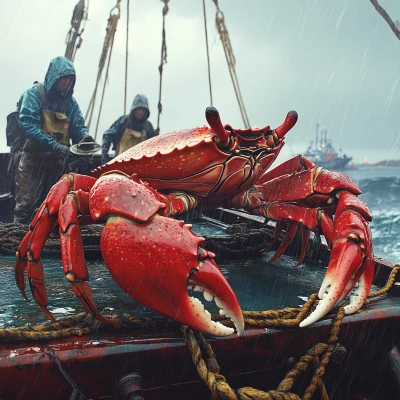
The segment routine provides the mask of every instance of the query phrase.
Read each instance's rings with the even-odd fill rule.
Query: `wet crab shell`
[[[143,180],[158,190],[184,190],[200,196],[207,197],[215,192],[217,187],[223,182],[223,187],[220,191],[221,197],[225,194],[232,194],[239,189],[241,182],[251,183],[247,180],[250,176],[255,179],[261,172],[256,165],[249,163],[246,157],[232,156],[232,151],[219,149],[214,139],[216,135],[207,127],[199,127],[194,129],[178,131],[155,137],[139,144],[124,152],[108,163],[94,170],[93,174],[96,178],[106,172],[117,170],[130,175],[135,173]]]

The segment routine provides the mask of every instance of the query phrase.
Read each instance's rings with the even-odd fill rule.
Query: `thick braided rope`
[[[400,264],[395,264],[395,265],[390,274],[386,284],[383,288],[379,290],[372,293],[369,293],[368,298],[373,298],[381,295],[386,293],[390,290],[394,283],[396,276],[400,269]]]
[[[201,378],[211,390],[213,399],[243,400],[300,400],[298,395],[290,392],[299,376],[307,370],[311,364],[315,369],[312,379],[301,400],[310,400],[318,387],[322,400],[330,400],[322,379],[331,356],[339,340],[340,326],[345,315],[344,306],[338,312],[332,324],[331,333],[327,343],[319,343],[313,347],[300,359],[296,365],[283,379],[276,390],[265,392],[252,388],[246,387],[234,390],[229,386],[224,376],[220,374],[220,369],[216,360],[212,362],[213,352],[210,345],[206,342],[201,334],[197,334],[199,339],[197,343],[194,333],[186,327],[181,328],[184,334],[195,365]],[[285,327],[296,327],[316,305],[318,301],[318,295],[313,293],[301,309],[291,308],[276,311],[244,312],[246,325],[261,327],[276,326]],[[396,275],[400,269],[400,265],[396,264],[389,276],[387,284],[381,289],[368,295],[370,299],[387,293],[394,284]],[[203,360],[201,354],[202,350],[207,356],[207,364]],[[213,365],[212,369],[207,369],[207,365]],[[216,319],[224,320],[222,316]]]
[[[265,392],[252,388],[246,387],[235,390],[230,387],[224,376],[220,374],[220,368],[210,344],[206,342],[203,335],[199,333],[195,333],[185,326],[181,327],[194,363],[201,379],[209,388],[212,394],[212,399],[242,400],[246,399],[250,400],[301,400],[298,395],[290,392],[298,377],[313,363],[315,371],[310,384],[306,389],[302,400],[310,400],[316,389],[319,388],[322,400],[328,400],[328,397],[325,386],[322,381],[326,366],[334,349],[339,339],[340,327],[345,313],[342,307],[338,312],[332,326],[330,336],[326,344],[321,342],[310,349],[307,353],[285,377],[276,390]],[[316,300],[314,295],[307,303],[307,310],[311,309],[312,302]],[[204,360],[202,354],[206,355]]]
[[[244,311],[243,314],[246,326],[261,328],[274,327],[297,327],[304,318],[311,312],[318,302],[318,294],[312,294],[302,308],[287,308],[280,310],[258,311]],[[233,326],[232,322],[227,317],[216,314],[213,318],[214,320],[222,322],[228,326]]]
[[[63,318],[54,323],[48,321],[44,323],[33,326],[27,325],[20,327],[16,327],[0,329],[0,342],[15,342],[28,341],[51,340],[73,336],[81,336],[103,330],[124,330],[130,332],[134,329],[142,329],[148,331],[157,328],[165,328],[168,324],[168,327],[177,330],[180,325],[176,322],[164,317],[157,317],[141,318],[126,314],[121,313],[117,314],[103,314],[112,324],[105,324],[98,321],[86,313],[82,313],[77,315]]]

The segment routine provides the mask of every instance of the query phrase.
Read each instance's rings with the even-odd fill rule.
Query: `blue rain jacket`
[[[53,151],[58,143],[51,136],[42,131],[42,108],[44,104],[46,108],[55,112],[62,112],[67,114],[70,128],[69,133],[72,144],[78,143],[84,136],[88,135],[88,131],[84,124],[84,119],[78,104],[72,95],[73,89],[66,96],[62,97],[56,94],[52,89],[57,80],[64,76],[71,75],[75,76],[75,70],[71,61],[64,57],[56,57],[51,61],[45,77],[44,86],[46,97],[45,104],[37,86],[28,89],[23,95],[19,116],[19,121],[27,138],[35,142],[40,145],[44,152]]]
[[[114,150],[116,149],[126,127],[140,132],[144,130],[146,133],[148,139],[157,135],[151,123],[148,119],[150,115],[149,105],[147,97],[142,94],[138,94],[134,98],[129,115],[123,115],[114,122],[110,128],[106,130],[103,136],[102,149],[103,155],[108,155],[109,148],[112,144]],[[134,118],[133,115],[134,110],[140,107],[145,108],[147,111],[143,119],[139,121]]]

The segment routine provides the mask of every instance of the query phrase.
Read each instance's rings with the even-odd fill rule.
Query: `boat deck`
[[[139,372],[143,379],[146,399],[200,399],[209,398],[209,391],[199,378],[183,336],[176,323],[163,318],[164,323],[158,324],[156,331],[144,332],[142,328],[127,331],[100,332],[80,337],[76,336],[57,340],[2,344],[0,350],[0,397],[6,399],[68,399],[73,390],[54,362],[54,355],[58,358],[62,366],[85,396],[92,399],[110,399],[115,382],[127,373]],[[389,379],[387,356],[400,337],[400,299],[390,294],[376,299],[371,299],[361,312],[344,318],[340,334],[340,346],[334,353],[324,378],[331,399],[355,399],[356,394],[374,392],[399,394],[395,388],[395,378]],[[286,329],[246,329],[242,337],[233,336],[225,338],[208,337],[224,375],[233,388],[251,386],[263,390],[275,389],[280,381],[293,365],[293,360],[297,360],[319,341],[325,343],[330,333],[331,319],[327,318],[305,329],[294,328]],[[398,399],[388,395],[385,399]],[[300,287],[296,283],[296,292]]]
[[[177,323],[161,317],[137,303],[124,293],[111,278],[101,261],[89,261],[90,285],[99,309],[103,312],[128,312],[143,317],[158,317],[157,328],[146,330],[135,327],[123,330],[100,330],[85,336],[73,336],[57,340],[15,341],[11,343],[1,338],[0,345],[0,399],[28,399],[59,400],[70,399],[73,388],[57,365],[56,359],[87,399],[111,399],[115,383],[128,373],[139,372],[143,379],[144,395],[145,400],[178,399],[193,400],[210,398],[209,390],[198,375],[182,333]],[[393,348],[400,345],[400,285],[396,284],[387,295],[369,301],[360,312],[344,318],[340,334],[340,344],[334,352],[324,378],[331,400],[353,400],[361,398],[395,400],[400,398],[399,373],[395,373]],[[247,326],[242,337],[234,335],[224,338],[207,337],[215,353],[223,374],[232,388],[251,387],[266,391],[276,387],[298,359],[317,343],[326,343],[330,333],[333,314],[307,328],[284,328],[252,329]],[[313,253],[317,263],[295,267],[297,260],[287,255],[270,264],[265,262],[273,253],[253,259],[232,260],[217,258],[217,262],[235,291],[243,310],[257,311],[301,306],[309,295],[317,292],[325,272],[324,261],[330,254],[326,247],[320,246],[319,251]],[[0,258],[0,326],[34,324],[45,320],[38,307],[23,301],[13,281],[13,258],[9,256]],[[57,318],[82,312],[82,308],[72,293],[62,271],[60,260],[56,258],[44,258],[50,309]],[[229,210],[214,210],[212,215],[205,215],[203,221],[218,219],[220,226],[214,229],[214,234],[224,236],[226,225],[250,220],[247,215]],[[383,285],[394,265],[388,261],[376,259],[375,290]],[[296,393],[302,394],[311,377],[307,374],[295,387]],[[253,216],[249,226],[259,227],[264,222]],[[295,243],[288,252],[295,255],[298,248]],[[207,307],[211,313],[217,310]]]

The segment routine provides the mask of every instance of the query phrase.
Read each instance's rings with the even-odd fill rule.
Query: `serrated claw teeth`
[[[206,301],[207,300],[209,302],[211,302],[214,298],[214,296],[209,292],[205,290],[203,291],[203,295]]]
[[[322,284],[318,293],[318,297],[321,299],[323,298],[324,294],[328,292],[332,282],[332,279],[328,278],[325,278]]]
[[[209,302],[214,300],[219,309],[219,314],[228,318],[232,321],[235,326],[238,336],[242,334],[244,330],[244,323],[242,315],[237,316],[229,308],[221,299],[214,295],[204,288],[198,285],[187,283],[187,289],[203,293],[203,297]],[[229,335],[235,332],[233,329],[229,328],[218,322],[212,321],[210,312],[205,309],[203,304],[198,298],[190,297],[190,300],[196,312],[200,314],[204,318],[205,322],[213,332],[217,335]]]
[[[363,274],[355,286],[350,295],[350,303],[346,306],[344,308],[346,314],[352,314],[357,311],[362,307],[366,300],[368,296],[369,291],[368,286],[368,276],[365,274]]]
[[[221,309],[223,309],[223,304],[221,300],[217,297],[214,298],[216,299],[214,299],[217,306]]]

